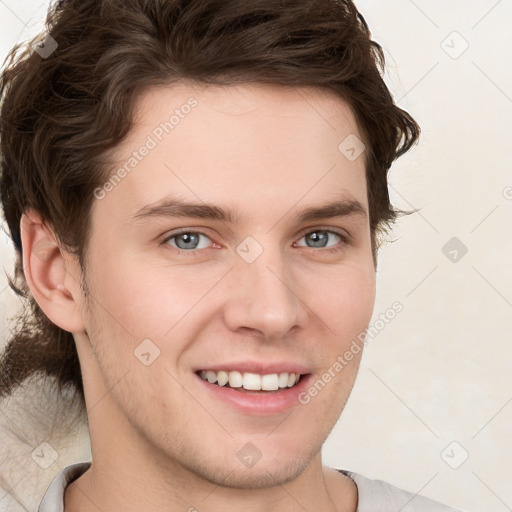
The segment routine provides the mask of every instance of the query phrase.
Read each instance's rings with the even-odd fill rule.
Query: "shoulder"
[[[428,498],[407,491],[394,486],[384,481],[370,479],[358,473],[342,470],[336,470],[350,478],[355,482],[358,489],[358,505],[357,512],[461,512],[455,509]]]
[[[62,512],[64,504],[64,493],[67,486],[88,470],[91,464],[90,462],[80,462],[67,466],[60,471],[55,477],[48,488],[38,509],[38,512]]]
[[[35,374],[0,399],[0,512],[17,512],[37,510],[43,496],[58,472],[63,468],[75,462],[90,460],[91,452],[87,419],[74,395],[66,390],[62,393],[58,390],[55,379]]]

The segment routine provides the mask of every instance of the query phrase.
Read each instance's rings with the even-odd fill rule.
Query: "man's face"
[[[116,152],[113,173],[125,164],[127,170],[98,193],[92,208],[92,233],[87,259],[88,307],[82,311],[88,336],[77,337],[88,404],[93,449],[108,437],[111,456],[119,460],[121,450],[143,451],[165,465],[184,468],[210,481],[232,486],[259,487],[269,483],[268,474],[282,482],[295,477],[315,458],[342,411],[355,381],[361,351],[339,372],[331,369],[370,322],[376,290],[368,214],[356,211],[355,201],[368,213],[364,154],[354,160],[352,152],[337,148],[348,136],[361,138],[352,112],[341,99],[309,89],[246,86],[201,88],[182,84],[147,91],[138,102],[136,125]],[[201,380],[201,370],[227,370],[254,373],[279,374],[296,369],[303,374],[297,388],[253,394]],[[162,207],[159,215],[142,214],[166,198],[229,210],[234,219],[165,215]],[[352,201],[351,214],[299,220],[301,210]],[[316,396],[305,399],[308,390],[319,380],[324,382]],[[175,114],[172,127],[161,128]],[[330,382],[321,376],[331,368]],[[273,376],[263,379],[273,387]]]

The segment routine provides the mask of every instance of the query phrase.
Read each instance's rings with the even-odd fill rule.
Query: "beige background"
[[[424,129],[420,145],[396,164],[391,173],[390,190],[394,204],[402,208],[421,208],[421,212],[400,220],[388,245],[381,251],[374,321],[378,334],[369,338],[360,373],[347,408],[324,447],[324,461],[332,467],[350,469],[470,511],[506,511],[512,509],[509,462],[512,458],[510,427],[512,423],[512,269],[512,185],[511,146],[512,96],[511,37],[512,1],[508,0],[358,0],[357,4],[371,27],[375,39],[385,48],[389,66],[386,79],[400,105],[410,111]],[[18,40],[32,34],[40,27],[47,4],[39,1],[0,0],[0,58]],[[18,301],[0,276],[0,332],[7,333],[6,317],[15,311]],[[7,238],[0,232],[0,263],[11,273],[11,249]],[[376,320],[398,300],[404,309],[383,327]],[[442,249],[455,236],[455,245]],[[461,244],[468,249],[462,256]]]

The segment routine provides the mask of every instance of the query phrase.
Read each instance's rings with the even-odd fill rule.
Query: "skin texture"
[[[198,103],[117,185],[92,204],[92,232],[86,260],[86,280],[90,295],[84,296],[80,287],[80,269],[74,257],[56,245],[40,259],[36,248],[55,238],[32,210],[21,219],[25,273],[34,296],[51,321],[74,334],[81,363],[89,420],[93,460],[92,468],[68,487],[65,497],[65,512],[108,510],[138,511],[177,510],[240,511],[357,510],[357,490],[353,481],[321,464],[321,447],[340,416],[356,378],[361,352],[306,405],[299,404],[282,414],[259,416],[245,414],[207,395],[193,370],[233,360],[288,361],[303,364],[319,379],[370,323],[375,297],[375,276],[368,215],[355,215],[296,223],[292,215],[305,207],[319,206],[351,196],[368,211],[364,155],[351,162],[337,147],[351,133],[362,139],[352,112],[345,102],[329,93],[308,88],[249,85],[225,87],[181,84],[147,90],[139,99],[133,131],[112,156],[112,173],[126,162],[158,125],[193,97]],[[183,200],[209,203],[234,210],[238,223],[208,219],[157,217],[134,222],[132,216],[140,209],[171,194]],[[133,352],[147,338],[161,351],[149,366],[143,365]],[[250,264],[235,250],[250,235],[264,251]],[[249,441],[263,454],[260,460],[248,469],[236,454]],[[196,248],[189,249],[182,237],[164,240],[182,228],[204,232]],[[345,243],[334,233],[322,247],[305,235],[324,230],[337,230],[352,237]]]

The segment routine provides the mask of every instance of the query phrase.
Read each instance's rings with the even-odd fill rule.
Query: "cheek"
[[[215,284],[218,279],[216,272],[189,272],[184,268],[174,268],[169,265],[149,265],[132,257],[128,257],[106,264],[96,263],[93,271],[94,279],[92,284],[95,297],[104,310],[106,323],[117,323],[137,339],[152,338],[162,338],[170,329],[184,318]]]
[[[341,269],[332,269],[320,275],[317,273],[306,285],[309,291],[304,295],[310,297],[309,306],[324,322],[330,329],[331,334],[336,333],[336,338],[344,340],[349,336],[354,336],[366,328],[371,319],[375,298],[375,274],[372,267],[368,266],[363,267],[355,265]]]

